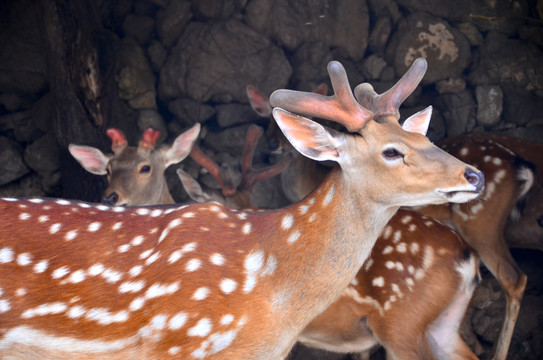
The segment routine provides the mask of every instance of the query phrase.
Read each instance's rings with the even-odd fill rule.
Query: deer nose
[[[474,170],[470,168],[466,168],[464,175],[465,178],[468,182],[476,187],[476,191],[478,192],[482,190],[484,186],[485,181],[484,174],[480,171],[474,171]]]
[[[107,205],[114,205],[118,202],[119,198],[119,195],[115,192],[112,193],[108,195],[104,195],[102,201],[103,199],[103,203]]]

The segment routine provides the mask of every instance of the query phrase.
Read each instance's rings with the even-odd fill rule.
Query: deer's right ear
[[[288,112],[279,108],[273,108],[273,114],[274,118],[284,134],[289,141],[300,153],[309,158],[319,161],[331,160],[336,162],[340,162],[340,147],[343,143],[344,139],[343,134],[334,132],[327,131],[323,126],[309,119]]]
[[[161,149],[165,164],[165,168],[173,164],[178,163],[187,157],[191,151],[194,144],[197,139],[200,132],[201,125],[197,123],[186,131],[177,137],[174,142],[170,147],[163,148]]]
[[[176,171],[180,179],[185,190],[190,197],[192,199],[197,202],[202,203],[209,201],[210,197],[204,192],[200,185],[192,176],[180,169]]]
[[[107,175],[106,169],[110,158],[102,153],[99,149],[93,147],[80,145],[70,144],[68,147],[69,151],[74,158],[79,162],[84,169],[93,174],[100,175]]]

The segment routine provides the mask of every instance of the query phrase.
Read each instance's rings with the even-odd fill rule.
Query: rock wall
[[[267,128],[268,122],[252,112],[245,94],[245,87],[250,84],[267,94],[278,88],[310,90],[322,82],[329,83],[325,65],[333,59],[343,62],[353,87],[362,82],[371,82],[378,92],[385,90],[402,74],[416,57],[424,56],[430,65],[422,84],[402,107],[403,118],[429,105],[435,106],[429,137],[434,140],[458,134],[477,132],[495,132],[537,141],[543,140],[543,0],[506,0],[484,1],[460,0],[192,0],[103,0],[99,2],[99,15],[104,27],[118,38],[113,56],[118,63],[112,74],[118,86],[118,94],[137,115],[138,129],[122,129],[128,134],[139,134],[150,125],[163,133],[158,141],[169,141],[196,122],[202,123],[201,145],[206,153],[239,169],[239,157],[248,125],[255,122]],[[0,167],[0,196],[63,196],[63,185],[71,179],[61,179],[59,155],[67,149],[55,139],[51,125],[54,114],[46,52],[42,36],[39,1],[23,0],[0,4]],[[276,178],[258,184],[254,200],[257,205],[273,207],[287,204]],[[524,358],[542,358],[541,337],[542,320],[539,312],[540,320],[519,340]],[[180,202],[188,201],[173,168],[166,173],[174,198]],[[268,150],[264,138],[255,155],[256,166],[265,165],[277,160]],[[211,187],[216,186],[191,160],[178,165]],[[135,143],[138,139],[131,136],[128,141]]]

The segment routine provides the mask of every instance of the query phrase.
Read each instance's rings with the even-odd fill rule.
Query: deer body
[[[1,201],[0,214],[0,302],[0,356],[5,357],[32,358],[34,352],[52,354],[51,357],[88,356],[103,359],[137,355],[147,359],[174,357],[186,359],[281,359],[285,357],[302,329],[341,293],[366,259],[383,228],[400,206],[469,201],[479,195],[485,180],[478,171],[432,145],[424,135],[430,118],[426,113],[407,119],[403,129],[396,121],[373,122],[372,113],[355,102],[343,67],[334,61],[328,68],[337,96],[330,98],[306,98],[307,94],[278,91],[271,98],[276,119],[286,136],[301,153],[318,160],[331,160],[338,163],[318,189],[304,201],[286,208],[267,212],[234,212],[215,203],[134,208],[112,207],[59,200],[29,199],[6,199]],[[394,89],[408,95],[419,81],[425,69],[425,61],[418,60]],[[343,123],[356,135],[336,132],[286,110],[309,116],[321,115]],[[315,282],[314,273],[327,274]]]

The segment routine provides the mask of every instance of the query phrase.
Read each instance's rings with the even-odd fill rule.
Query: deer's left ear
[[[170,147],[165,147],[161,148],[162,154],[164,158],[166,168],[171,165],[177,163],[181,161],[187,157],[191,151],[194,144],[198,137],[200,130],[200,124],[196,122],[196,124],[186,131],[177,137],[174,142]]]
[[[425,109],[414,114],[405,120],[402,126],[402,129],[409,132],[415,132],[424,135],[426,135],[429,125],[432,113],[432,106],[430,106]]]

